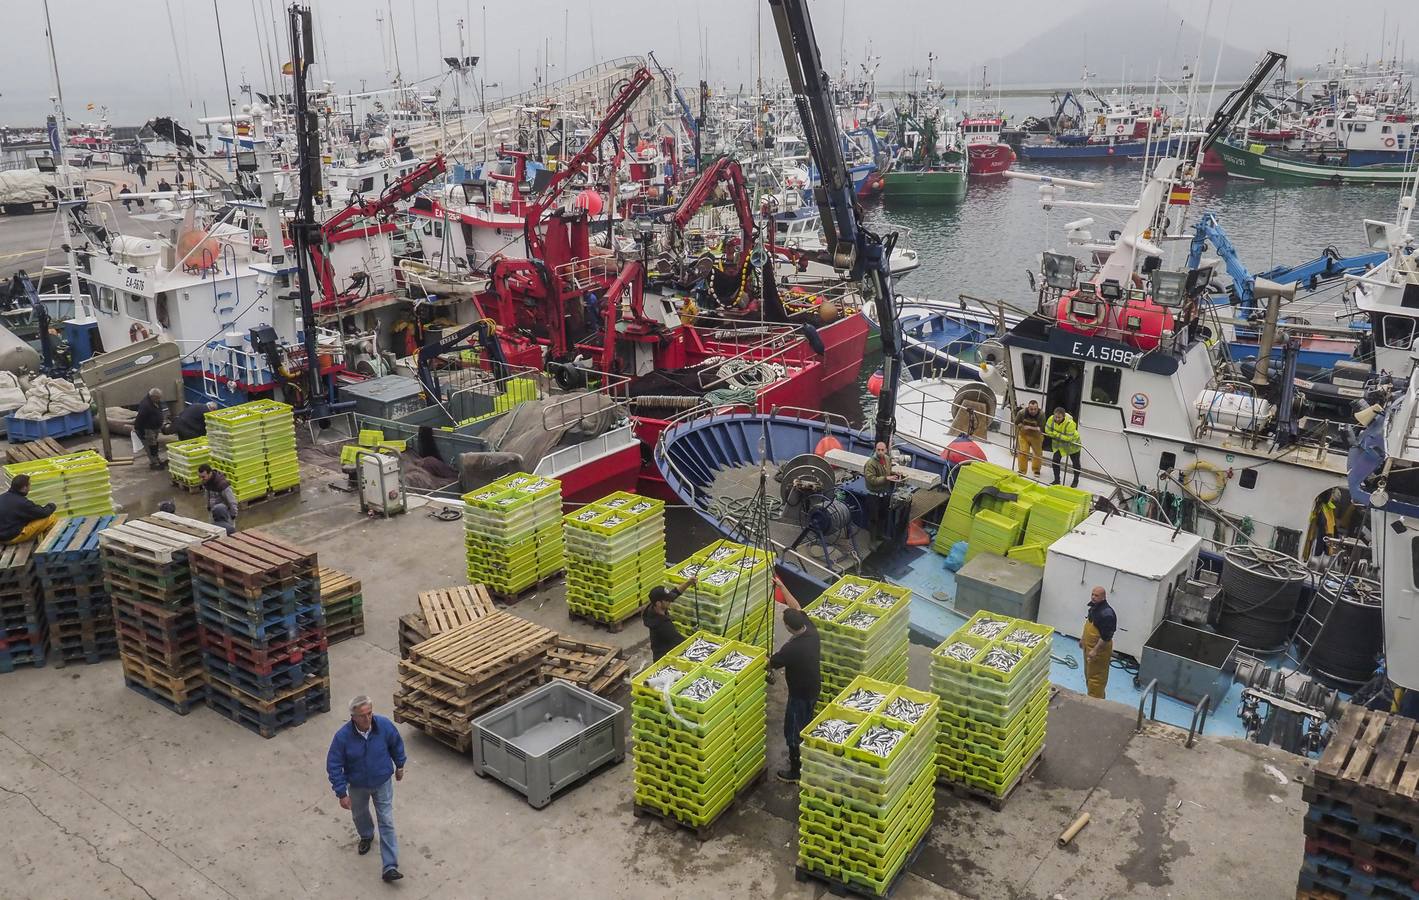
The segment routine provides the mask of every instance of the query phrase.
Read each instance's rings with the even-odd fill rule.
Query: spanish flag
[[[1186,205],[1190,204],[1192,189],[1190,185],[1176,185],[1171,188],[1168,201],[1169,205]]]

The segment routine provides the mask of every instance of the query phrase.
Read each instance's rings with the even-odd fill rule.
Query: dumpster
[[[1161,693],[1194,705],[1205,695],[1211,696],[1211,709],[1218,709],[1231,684],[1236,664],[1237,641],[1215,633],[1201,630],[1169,619],[1161,623],[1145,643],[1139,662],[1138,680],[1145,685],[1156,677]]]

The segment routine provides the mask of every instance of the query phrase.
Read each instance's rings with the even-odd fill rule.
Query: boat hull
[[[820,373],[820,397],[826,397],[855,385],[860,374],[870,328],[868,322],[863,316],[856,314],[845,316],[818,330],[825,346],[822,362],[818,368]]]
[[[1411,176],[1412,172],[1403,166],[1386,165],[1359,167],[1324,165],[1270,153],[1241,148],[1219,142],[1214,146],[1224,162],[1228,176],[1279,183],[1310,184],[1399,185]]]
[[[1003,143],[973,144],[968,147],[969,171],[970,176],[992,176],[1004,174],[1016,160],[1016,153],[1010,145]]]
[[[1126,159],[1140,159],[1147,154],[1157,155],[1175,153],[1181,141],[1176,138],[1165,142],[1154,141],[1150,150],[1149,142],[1142,140],[1127,140],[1110,143],[1064,144],[1059,143],[1039,144],[1023,143],[1020,153],[1026,160],[1073,161]]]
[[[957,202],[964,198],[967,192],[968,179],[965,171],[891,171],[885,177],[885,197],[890,202],[920,203],[924,204]]]

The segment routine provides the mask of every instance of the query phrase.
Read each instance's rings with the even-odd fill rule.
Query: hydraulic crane
[[[327,312],[344,306],[354,297],[352,292],[341,293],[336,287],[334,270],[326,254],[326,247],[343,241],[364,237],[375,233],[383,226],[377,225],[349,227],[357,219],[370,219],[391,214],[399,203],[409,200],[423,187],[447,170],[443,154],[437,154],[390,185],[374,200],[358,198],[319,225],[320,241],[309,246],[309,254],[320,283],[321,300],[314,304],[316,312]]]
[[[769,0],[794,96],[810,153],[821,177],[812,190],[821,215],[826,247],[819,258],[840,270],[846,270],[858,281],[864,301],[876,304],[883,355],[883,379],[875,422],[875,440],[891,445],[895,429],[895,402],[902,364],[901,344],[888,259],[896,238],[894,233],[883,238],[864,226],[843,151],[844,142],[806,0]]]
[[[1232,126],[1245,110],[1252,96],[1268,81],[1272,72],[1286,60],[1286,55],[1273,51],[1267,51],[1246,81],[1227,95],[1220,104],[1208,126],[1198,151],[1199,158],[1218,140],[1225,136]]]
[[[690,188],[668,219],[675,235],[681,234],[694,216],[712,196],[717,185],[722,182],[728,185],[740,227],[741,237],[740,257],[734,271],[742,273],[743,266],[748,265],[754,242],[756,227],[750,204],[746,179],[739,163],[728,157],[721,157],[709,166]]]

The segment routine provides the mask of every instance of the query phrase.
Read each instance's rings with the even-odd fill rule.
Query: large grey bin
[[[1139,663],[1138,679],[1145,685],[1156,677],[1161,693],[1195,705],[1205,694],[1211,697],[1211,710],[1217,710],[1230,687],[1236,664],[1237,641],[1215,633],[1201,630],[1173,621],[1163,621],[1144,644]]]
[[[1043,568],[1025,562],[988,553],[980,553],[962,567],[956,574],[956,593],[954,599],[954,609],[960,614],[969,615],[979,611],[992,612],[1033,621],[1038,618],[1043,574]]]
[[[564,681],[556,680],[508,703],[474,721],[472,747],[475,773],[485,777],[491,775],[524,794],[535,809],[546,806],[557,792],[609,762],[619,762],[626,756],[623,707]]]

